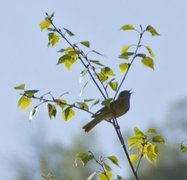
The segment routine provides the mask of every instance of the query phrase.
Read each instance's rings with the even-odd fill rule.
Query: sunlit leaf
[[[95,157],[91,154],[85,153],[77,153],[76,158],[80,160],[81,160],[81,161],[83,165],[84,166],[91,160]]]
[[[88,41],[81,41],[83,42],[79,42],[86,47],[88,47],[89,49],[90,45],[90,42]]]
[[[116,91],[118,87],[118,82],[116,81],[111,81],[110,83],[109,81],[109,86],[110,86],[112,90]]]
[[[122,73],[126,72],[129,66],[129,64],[127,63],[121,63],[120,65],[119,63],[119,68]]]
[[[119,161],[117,157],[112,155],[113,156],[111,156],[106,157],[114,164],[119,167]]]
[[[111,68],[109,67],[105,67],[101,69],[101,74],[102,72],[105,76],[109,77],[110,76],[114,76],[114,74]]]
[[[125,24],[127,25],[124,25],[119,29],[124,30],[134,30],[135,29],[133,25],[129,24]]]
[[[112,180],[112,173],[109,171],[105,172],[100,172],[98,175],[99,180]]]
[[[145,47],[153,59],[154,57],[155,59],[155,55],[151,47],[149,46],[145,46]]]
[[[43,20],[40,24],[40,28],[41,30],[49,28],[49,27],[51,23],[50,24],[50,19],[49,18],[45,18],[45,20]]]
[[[152,36],[157,36],[155,35],[159,36],[160,35],[153,26],[149,25],[146,27],[146,31],[150,32]]]
[[[73,34],[75,33],[73,33],[69,30],[65,28],[63,28],[70,37],[75,35]]]
[[[136,154],[130,154],[130,156],[129,157],[132,163],[136,163],[134,162],[138,159],[138,155]]]
[[[24,90],[25,88],[25,84],[21,84],[19,85],[14,87],[14,89],[19,90]]]
[[[146,58],[142,58],[141,62],[146,66],[154,70],[154,63],[153,59],[149,57],[144,57]]]
[[[152,137],[152,141],[158,143],[165,143],[165,141],[163,137],[159,135]]]
[[[154,145],[150,143],[147,143],[144,147],[144,149],[145,155],[148,161],[155,166],[157,166],[157,162],[158,150],[157,146]]]
[[[19,107],[23,110],[27,108],[30,104],[31,100],[30,98],[26,97],[23,95],[22,95],[18,102],[17,106],[18,104],[18,108]]]
[[[126,45],[122,46],[120,54],[126,53],[130,47],[129,45]]]
[[[30,111],[29,118],[30,120],[34,120],[33,119],[36,114],[38,110],[38,109],[37,105],[36,108],[35,106],[31,112]]]
[[[53,105],[49,103],[47,103],[47,107],[48,115],[51,120],[52,117],[56,117],[56,113],[57,113],[55,105]]]
[[[146,135],[136,127],[135,126],[134,131],[135,135],[139,135],[144,136]]]
[[[63,116],[64,121],[66,121],[72,118],[75,114],[75,112],[71,106],[69,106],[69,107],[65,109],[62,113],[62,118]]]
[[[60,39],[60,35],[59,37],[56,33],[52,32],[48,34],[48,45],[52,45],[53,46],[57,43],[58,43]]]

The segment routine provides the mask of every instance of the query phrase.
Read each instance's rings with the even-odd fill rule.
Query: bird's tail
[[[83,127],[84,131],[87,132],[88,132],[93,128],[104,119],[101,118],[96,118],[94,119],[88,123],[84,126]]]

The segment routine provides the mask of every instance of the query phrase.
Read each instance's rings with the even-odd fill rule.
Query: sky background
[[[45,16],[45,12],[55,12],[55,24],[60,27],[65,27],[73,31],[77,36],[73,39],[78,41],[89,40],[92,48],[106,55],[101,58],[104,63],[114,67],[117,73],[117,65],[120,61],[116,58],[119,54],[121,46],[125,44],[135,44],[139,37],[133,32],[123,32],[119,30],[122,25],[127,24],[132,24],[137,27],[141,24],[145,27],[150,24],[155,27],[162,36],[152,37],[148,34],[143,38],[143,43],[150,45],[156,54],[155,65],[155,71],[147,68],[137,61],[129,73],[123,89],[133,89],[134,93],[131,99],[131,109],[125,117],[125,121],[122,125],[123,130],[127,129],[131,131],[134,126],[144,129],[151,124],[157,124],[161,126],[169,104],[178,99],[187,98],[186,70],[187,64],[186,55],[187,29],[187,12],[186,10],[187,4],[185,0],[160,0],[156,1],[144,0],[139,1],[131,0],[100,1],[76,0],[61,1],[57,0],[24,1],[22,0],[12,1],[8,0],[4,1],[1,0],[0,12],[1,22],[0,34],[1,40],[0,46],[1,52],[0,82],[1,86],[1,91],[0,96],[1,102],[1,115],[0,138],[1,143],[0,154],[0,179],[11,179],[10,167],[10,163],[13,157],[21,157],[30,158],[27,147],[29,135],[37,131],[41,131],[40,140],[52,142],[57,140],[63,143],[67,144],[71,141],[71,137],[77,135],[86,136],[81,128],[90,118],[88,114],[78,112],[76,117],[66,123],[62,121],[59,113],[56,119],[50,121],[45,111],[45,107],[41,107],[35,119],[31,123],[28,118],[31,108],[23,112],[15,106],[19,98],[19,93],[12,88],[18,84],[25,83],[28,89],[39,89],[42,95],[50,90],[56,96],[68,91],[70,92],[69,98],[70,102],[81,100],[79,96],[82,84],[79,84],[79,74],[82,68],[80,63],[72,67],[72,71],[67,71],[63,66],[55,66],[60,54],[56,53],[60,48],[66,46],[65,42],[61,41],[59,45],[52,47],[47,47],[47,32],[42,32],[39,28],[39,24]],[[112,129],[105,123],[103,123],[95,129],[99,136],[104,136],[99,139],[111,138],[116,142],[116,137],[112,133]],[[98,90],[89,84],[82,98],[93,96],[97,97],[99,94]],[[109,132],[103,135],[102,127],[109,127]],[[112,152],[111,148],[108,153]]]

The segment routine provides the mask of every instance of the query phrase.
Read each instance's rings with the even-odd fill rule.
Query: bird
[[[121,92],[120,92],[117,99],[111,102],[109,106],[105,106],[103,107],[94,114],[92,116],[94,119],[82,127],[83,128],[85,132],[89,132],[91,130],[99,123],[104,120],[108,120],[109,121],[116,118],[121,116],[123,115],[129,110],[130,106],[130,97],[132,93],[131,90],[125,90]]]

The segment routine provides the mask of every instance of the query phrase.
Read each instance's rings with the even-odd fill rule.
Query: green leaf
[[[135,57],[139,57],[144,58],[146,57],[146,54],[139,53],[135,55],[137,56]]]
[[[125,24],[127,25],[124,25],[119,29],[124,30],[134,30],[135,29],[133,25],[129,24]]]
[[[105,66],[101,63],[99,62],[101,61],[96,60],[91,60],[89,61],[100,66]]]
[[[156,129],[151,128],[147,130],[147,133],[150,134],[156,134],[157,133]]]
[[[58,43],[60,39],[60,35],[59,37],[56,33],[52,32],[50,33],[48,33],[48,45],[52,45],[53,46],[57,43]]]
[[[25,88],[25,84],[21,84],[19,85],[14,87],[14,89],[19,90],[24,90]]]
[[[59,99],[55,99],[56,104],[63,110],[66,105],[67,105],[67,101],[65,100]]]
[[[83,41],[79,43],[81,43],[81,44],[88,48],[90,47],[90,42],[88,41]]]
[[[50,19],[49,18],[45,18],[45,20],[44,20],[39,24],[41,25],[39,25],[41,30],[49,28],[49,27],[51,23],[50,24]]]
[[[114,74],[111,68],[109,67],[105,67],[101,69],[101,73],[103,73],[106,77],[113,76],[114,76]]]
[[[119,63],[119,68],[122,73],[126,72],[129,66],[129,64],[127,63],[121,63],[120,65]]]
[[[98,175],[99,180],[112,180],[112,173],[109,171],[105,172],[100,172]]]
[[[47,103],[47,107],[48,115],[51,120],[52,117],[56,117],[56,111],[57,113],[55,105],[53,105],[49,103]]]
[[[119,167],[119,161],[116,156],[112,156],[114,155],[106,157],[115,165]]]
[[[62,113],[62,118],[63,116],[64,121],[66,121],[70,119],[75,115],[75,110],[74,112],[73,107],[69,106],[69,107],[65,109]]]
[[[24,95],[31,98],[34,94],[38,92],[40,90],[26,90],[25,92],[24,90]]]
[[[111,171],[112,169],[107,163],[103,162],[103,166],[105,167],[106,171]]]
[[[186,152],[187,150],[187,146],[185,146],[182,144],[181,143],[180,148],[181,152]]]
[[[149,57],[144,57],[146,58],[142,58],[141,62],[146,66],[153,69],[154,71],[154,63],[153,59]]]
[[[89,109],[88,105],[84,102],[77,102],[78,106],[82,109],[86,110],[90,110]]]
[[[18,108],[19,107],[23,110],[27,108],[30,104],[31,100],[30,98],[26,97],[23,95],[22,95],[18,102],[17,106],[18,104]]]
[[[93,98],[87,98],[89,99],[84,99],[84,102],[90,102],[96,100]]]
[[[145,46],[145,47],[153,59],[154,57],[155,59],[155,55],[151,47],[149,46]]]
[[[38,110],[38,109],[37,105],[36,107],[34,107],[32,111],[31,111],[29,115],[29,118],[31,121],[36,114]]]
[[[163,137],[159,135],[152,137],[152,141],[158,143],[165,143],[165,141]]]
[[[124,53],[119,55],[118,58],[123,59],[127,59],[131,56],[135,54],[132,52],[126,52]]]
[[[110,86],[112,90],[116,91],[118,87],[118,82],[116,81],[111,81],[110,83],[109,81],[109,86]]]
[[[76,158],[80,160],[81,160],[81,161],[83,164],[84,167],[88,162],[94,158],[95,157],[91,154],[85,153],[77,153]]]
[[[146,27],[146,31],[150,32],[152,36],[157,36],[155,35],[159,36],[160,35],[153,26],[149,25]]]
[[[117,180],[125,180],[122,176],[118,175],[117,176]]]
[[[63,28],[70,37],[74,36],[74,33],[73,33],[69,30],[65,28]]]
[[[129,157],[133,165],[133,163],[136,163],[134,162],[138,159],[138,155],[136,154],[130,154],[130,156]]]

